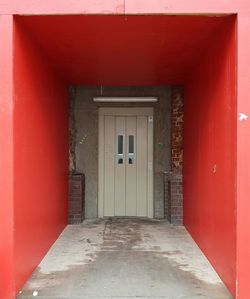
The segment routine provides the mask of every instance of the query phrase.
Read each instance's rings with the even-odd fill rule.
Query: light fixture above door
[[[159,100],[155,97],[94,97],[93,100],[95,102],[156,102]]]

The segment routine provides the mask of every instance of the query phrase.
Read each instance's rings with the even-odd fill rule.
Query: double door
[[[153,179],[152,175],[153,155],[153,110],[150,108],[104,108],[100,109],[99,123],[100,121],[99,130],[99,216],[129,216],[152,217],[153,206],[152,201]]]

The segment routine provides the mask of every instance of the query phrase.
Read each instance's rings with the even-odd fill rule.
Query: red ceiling
[[[183,83],[185,79],[191,72],[198,59],[213,40],[214,35],[222,27],[223,23],[227,21],[228,17],[188,16],[158,16],[29,16],[16,17],[22,22],[34,33],[47,54],[70,84],[101,85],[158,85]]]

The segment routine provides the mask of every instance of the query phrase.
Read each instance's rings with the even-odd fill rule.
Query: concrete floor
[[[66,299],[73,299],[86,298],[90,299],[111,298],[128,299],[136,298],[142,299],[146,298],[189,299],[226,299],[233,298],[229,293],[205,257],[183,227],[172,226],[164,221],[137,219],[129,219],[116,218],[112,219],[85,221],[82,225],[68,226],[56,242],[22,290],[17,298],[27,298]]]

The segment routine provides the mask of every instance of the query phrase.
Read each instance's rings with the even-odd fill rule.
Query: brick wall
[[[165,216],[168,221],[173,224],[182,225],[183,221],[183,189],[182,174],[180,173],[168,172],[169,173],[164,173],[164,185],[165,207]]]
[[[80,223],[84,220],[85,216],[84,210],[85,210],[84,198],[85,196],[85,178],[83,174],[71,174],[69,177],[69,196],[68,217],[68,223],[71,224],[76,224]]]
[[[172,101],[171,132],[171,151],[172,155],[171,160],[171,172],[164,172],[164,188],[165,210],[165,216],[171,223],[176,224],[183,224],[183,181],[182,177],[183,157],[183,136],[184,114],[184,102],[183,91],[182,87],[172,87]]]

